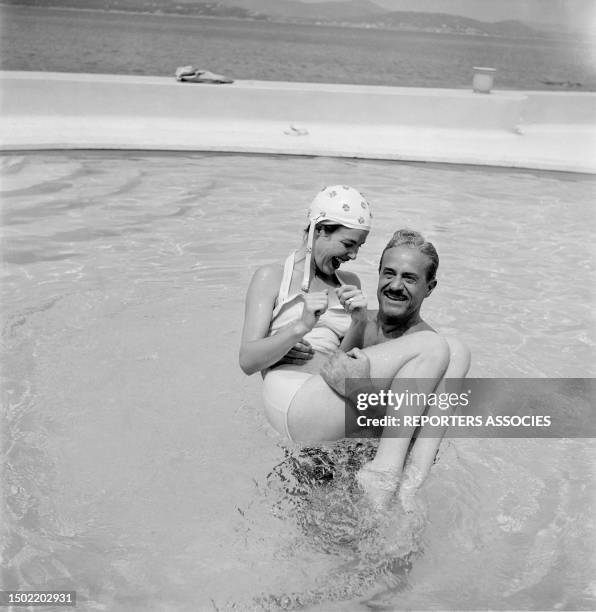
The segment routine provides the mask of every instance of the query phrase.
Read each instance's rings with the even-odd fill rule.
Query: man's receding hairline
[[[403,247],[416,251],[426,258],[428,263],[425,269],[425,275],[427,282],[435,280],[436,274],[433,275],[432,278],[428,278],[427,272],[433,265],[433,260],[430,255],[420,250],[419,246],[413,242],[402,242],[392,246],[386,247],[382,253],[379,268],[380,273],[384,268],[384,258],[387,252],[391,250]]]

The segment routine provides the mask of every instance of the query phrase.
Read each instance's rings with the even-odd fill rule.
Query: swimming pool
[[[373,161],[236,155],[61,152],[2,156],[5,425],[6,588],[76,588],[82,610],[240,610],[306,607],[313,610],[422,609],[594,609],[596,601],[594,542],[595,446],[592,440],[453,440],[446,443],[422,494],[428,511],[416,526],[396,516],[371,529],[347,489],[351,467],[369,448],[347,443],[329,450],[341,486],[312,485],[295,464],[309,461],[297,449],[279,443],[263,421],[257,378],[245,379],[236,364],[244,294],[255,266],[284,256],[300,238],[305,209],[312,195],[324,184],[347,183],[364,191],[374,207],[376,227],[352,269],[361,275],[368,294],[374,297],[377,257],[394,228],[413,227],[434,242],[441,257],[439,285],[425,307],[426,319],[443,331],[458,331],[474,352],[472,377],[593,377],[595,363],[593,214],[594,179],[586,176]]]

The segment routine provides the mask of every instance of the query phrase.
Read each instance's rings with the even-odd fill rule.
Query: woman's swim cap
[[[372,224],[372,214],[369,203],[361,193],[352,187],[340,185],[324,187],[314,198],[307,212],[307,217],[309,224],[306,252],[306,258],[302,286],[302,290],[307,292],[309,287],[311,262],[315,228],[318,223],[335,223],[353,229],[359,229],[370,231]]]
[[[330,221],[349,228],[370,231],[372,223],[372,216],[369,203],[361,193],[352,187],[339,185],[325,187],[317,194],[310,205],[307,216],[310,223],[318,223],[322,221]]]

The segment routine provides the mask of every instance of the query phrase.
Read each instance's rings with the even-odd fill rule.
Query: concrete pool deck
[[[515,91],[496,91],[490,94],[475,94],[471,90],[389,87],[257,81],[239,81],[226,85],[179,83],[174,78],[86,74],[0,71],[1,102],[0,147],[3,151],[63,149],[120,149],[233,152],[324,156],[483,165],[589,173],[596,173],[596,93]]]

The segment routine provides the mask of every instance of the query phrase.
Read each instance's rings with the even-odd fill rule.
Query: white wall
[[[487,95],[460,90],[242,81],[226,85],[179,83],[169,78],[23,72],[0,72],[2,92],[1,147],[5,149],[87,148],[162,149],[232,151],[286,154],[326,155],[512,166],[596,173],[596,93],[496,92]]]

